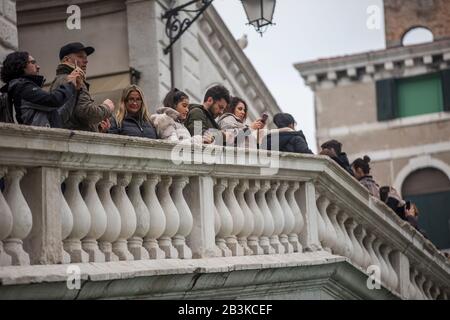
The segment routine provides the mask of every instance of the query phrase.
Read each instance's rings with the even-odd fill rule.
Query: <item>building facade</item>
[[[216,84],[223,84],[229,88],[232,94],[242,97],[249,103],[249,120],[256,119],[265,111],[272,115],[281,111],[275,100],[252,65],[212,5],[201,17],[175,44],[172,51],[173,56],[164,54],[163,49],[169,44],[162,15],[169,7],[169,1],[143,0],[88,0],[78,1],[76,8],[64,1],[47,0],[35,1],[17,1],[17,33],[15,33],[15,1],[4,1],[5,18],[0,17],[8,26],[1,38],[5,48],[28,51],[36,58],[41,67],[41,73],[47,78],[47,84],[53,80],[58,62],[59,48],[67,43],[76,41],[95,47],[95,53],[89,57],[88,80],[91,84],[91,91],[98,102],[110,97],[115,103],[120,97],[121,89],[131,83],[136,83],[143,88],[149,107],[154,111],[160,106],[165,95],[170,89],[172,85],[189,94],[192,102],[201,102],[207,89]],[[177,1],[176,6],[187,1]],[[73,21],[80,17],[78,25]],[[1,52],[1,58],[5,56],[7,52]]]
[[[340,140],[351,161],[367,154],[372,160],[372,172],[379,184],[393,186],[402,193],[403,197],[418,204],[420,211],[420,225],[440,249],[450,249],[450,58],[450,2],[443,0],[418,1],[385,0],[386,49],[382,50],[297,64],[297,69],[314,92],[317,130],[317,141],[319,145],[330,139]],[[434,41],[408,46],[403,46],[403,40],[420,26],[433,34]]]

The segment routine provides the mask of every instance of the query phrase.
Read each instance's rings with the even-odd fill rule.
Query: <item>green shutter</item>
[[[443,97],[441,77],[439,73],[433,73],[420,76],[405,78],[397,81],[398,109],[397,117],[408,117],[433,113],[443,112]]]
[[[443,93],[443,110],[446,111],[450,111],[450,69],[441,72],[442,89]]]
[[[397,102],[396,81],[395,79],[387,79],[385,80],[381,80],[376,82],[377,105],[378,121],[384,121],[396,118],[396,106]]]

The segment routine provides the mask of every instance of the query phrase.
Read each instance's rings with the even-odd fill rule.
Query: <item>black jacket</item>
[[[139,137],[153,139],[158,139],[156,131],[152,124],[149,122],[144,121],[128,115],[126,115],[122,122],[122,125],[119,127],[115,118],[112,118],[111,123],[111,127],[108,131],[108,133],[135,137]]]
[[[263,140],[262,147],[268,150],[271,150],[283,152],[299,153],[308,154],[313,154],[309,148],[304,135],[302,131],[293,131],[291,132],[280,132],[276,134],[279,138],[279,148],[275,145],[273,139],[274,139],[272,134],[267,135]]]
[[[344,169],[352,176],[354,176],[354,174],[350,164],[347,156],[346,153],[342,153],[335,157],[331,157],[332,159]]]
[[[44,77],[36,75],[27,75],[11,81],[0,90],[3,92],[7,92],[15,107],[17,123],[22,124],[39,126],[62,127],[64,122],[71,116],[77,97],[77,91],[74,85],[69,83],[59,87],[54,91],[50,93],[42,89],[42,87],[45,81]]]

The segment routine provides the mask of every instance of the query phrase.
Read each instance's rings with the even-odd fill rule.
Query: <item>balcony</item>
[[[0,124],[0,174],[5,186],[0,195],[0,299],[96,299],[115,298],[140,299],[448,299],[450,292],[450,264],[446,257],[430,242],[381,202],[371,197],[363,187],[332,161],[325,157],[194,145],[181,145],[135,138],[4,124]]]

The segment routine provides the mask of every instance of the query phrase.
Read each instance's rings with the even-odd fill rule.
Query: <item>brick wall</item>
[[[450,0],[384,0],[385,12],[386,34],[386,41],[387,47],[392,47],[401,45],[404,34],[414,27],[427,27],[433,34],[435,40],[450,38]]]
[[[18,46],[18,39],[16,21],[16,4],[15,0],[1,0],[0,3],[0,64],[7,54],[14,50],[17,50]]]

